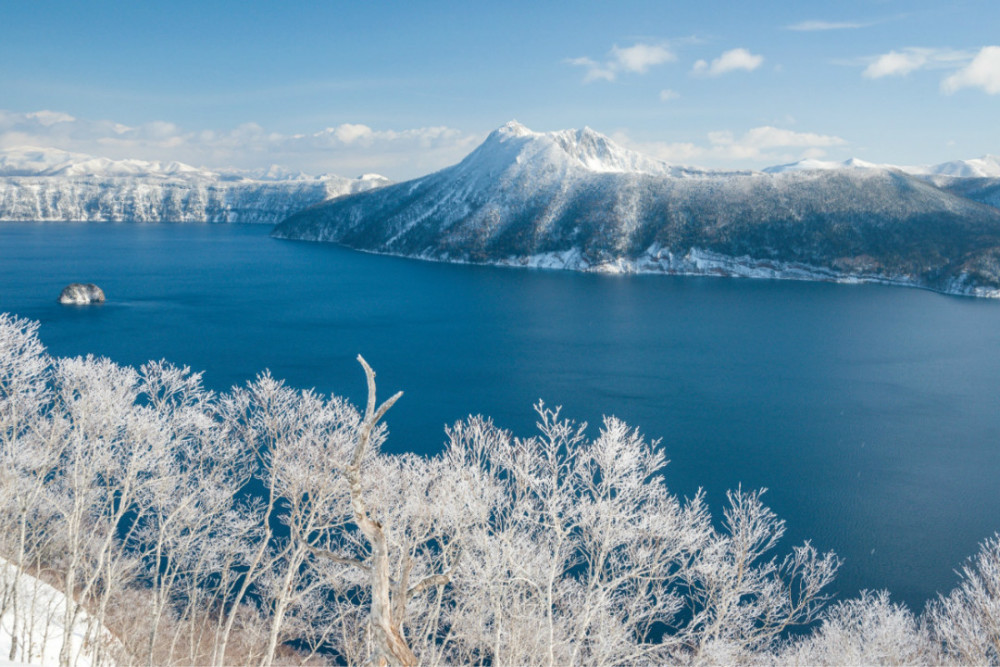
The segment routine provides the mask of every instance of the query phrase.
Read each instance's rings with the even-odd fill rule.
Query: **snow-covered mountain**
[[[797,171],[820,170],[826,171],[838,169],[902,169],[893,165],[877,164],[854,158],[843,161],[827,161],[811,158],[791,163],[773,166],[762,169],[766,173],[777,174]]]
[[[18,148],[0,151],[0,221],[113,221],[242,222],[274,224],[295,212],[325,200],[382,186],[390,181],[372,174],[353,179],[330,175],[311,177],[275,166],[252,172],[234,170],[214,171],[175,162],[152,162],[137,160],[114,160],[51,149]]]
[[[929,175],[946,176],[962,178],[1000,178],[1000,156],[986,155],[980,158],[951,161],[924,168],[923,173]],[[910,173],[918,173],[916,170]],[[920,168],[909,168],[915,170]]]
[[[1000,157],[989,155],[976,159],[952,161],[925,168],[921,176],[935,185],[958,195],[996,207],[1000,207]]]
[[[852,158],[842,162],[813,159],[806,159],[791,163],[769,167],[762,170],[767,173],[783,173],[791,171],[844,169],[844,168],[863,169],[894,169],[916,176],[938,176],[960,178],[1000,178],[1000,156],[986,155],[980,158],[950,161],[935,165],[913,166],[871,163],[857,158]]]
[[[807,159],[792,163],[766,168],[764,172],[776,174],[797,171],[851,169],[875,169],[894,170],[911,175],[931,183],[937,187],[968,199],[1000,208],[1000,158],[990,155],[980,158],[952,161],[930,166],[902,166],[886,164],[875,164],[854,158],[841,162]]]
[[[459,164],[418,179],[327,202],[293,215],[274,230],[277,237],[337,242],[353,248],[439,260],[553,267],[597,271],[637,271],[890,282],[968,294],[1000,296],[1000,210],[957,195],[903,171],[879,166],[823,169],[784,169],[779,173],[702,171],[673,166],[630,152],[591,130],[536,133],[514,122],[499,128]]]

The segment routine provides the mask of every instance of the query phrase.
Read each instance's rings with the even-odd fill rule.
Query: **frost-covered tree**
[[[449,456],[487,483],[485,518],[463,542],[464,554],[453,584],[456,590],[450,632],[455,638],[452,660],[509,664],[627,664],[650,661],[711,660],[724,644],[728,662],[771,648],[788,625],[811,622],[824,599],[820,591],[832,577],[839,562],[830,554],[820,556],[806,544],[782,562],[762,559],[783,532],[783,524],[760,503],[759,494],[732,493],[724,530],[714,529],[702,495],[684,502],[668,492],[663,476],[665,460],[662,448],[616,418],[607,418],[595,440],[585,437],[586,426],[560,418],[559,410],[537,405],[539,437],[516,439],[478,417],[451,428]]]
[[[92,664],[255,664],[322,662],[392,665],[497,664],[689,664],[998,663],[1000,653],[1000,536],[989,540],[963,570],[959,588],[934,602],[920,618],[879,592],[824,607],[839,560],[806,543],[776,556],[785,525],[763,504],[762,491],[732,490],[720,521],[713,521],[702,493],[680,500],[666,486],[664,448],[616,418],[606,418],[595,435],[543,404],[536,405],[538,435],[521,439],[477,416],[446,429],[446,445],[436,457],[381,452],[388,433],[382,419],[401,394],[377,402],[374,371],[359,357],[369,388],[363,411],[342,399],[290,388],[267,374],[220,396],[204,389],[199,374],[158,361],[133,370],[99,358],[52,359],[37,339],[37,323],[0,314],[0,557],[0,624],[11,637],[8,660],[73,663],[84,647]],[[61,603],[42,582],[61,591]]]
[[[234,496],[249,476],[248,455],[217,412],[212,396],[200,387],[200,376],[165,364],[148,364],[138,371],[95,358],[49,359],[37,339],[36,325],[7,315],[0,317],[0,522],[0,555],[16,566],[0,597],[17,631],[7,658],[28,661],[42,657],[37,651],[51,650],[51,638],[58,632],[63,638],[55,644],[61,664],[70,663],[81,621],[86,618],[86,641],[98,663],[125,651],[147,663],[177,653],[159,647],[158,632],[164,615],[185,617],[185,609],[234,609],[225,599],[204,604],[221,569],[212,554],[232,551]],[[18,577],[28,573],[41,575],[66,595],[57,625],[52,617],[40,628],[30,600],[22,600]],[[105,629],[125,620],[142,629],[113,641]],[[147,587],[146,603],[123,611],[122,603]],[[135,634],[149,638],[142,648],[136,647]],[[189,650],[185,662],[196,662]],[[252,529],[259,532],[259,516]]]
[[[53,519],[50,505],[47,501],[47,480],[56,467],[64,441],[62,430],[44,419],[44,407],[50,399],[50,391],[46,380],[50,362],[37,335],[38,323],[0,313],[0,547],[5,558],[16,567],[4,570],[3,594],[0,598],[0,616],[8,619],[12,637],[9,654],[3,657],[9,660],[40,658],[30,646],[36,630],[31,612],[32,600],[21,599],[22,577],[27,570],[39,570],[41,554],[46,553],[49,531],[36,528],[48,525]]]
[[[248,537],[259,534],[258,522],[240,521],[240,505],[234,505],[234,497],[251,478],[253,454],[233,432],[231,423],[219,418],[213,395],[201,386],[201,375],[161,362],[152,362],[141,367],[139,393],[143,402],[162,418],[167,456],[159,458],[137,501],[135,551],[144,559],[151,577],[151,617],[148,632],[148,661],[151,666],[182,649],[191,662],[199,662],[206,635],[214,638],[209,609],[223,602],[232,566],[242,563],[241,555]],[[170,637],[171,650],[164,654],[160,648],[165,617],[173,617],[174,630]],[[180,635],[187,635],[187,646],[183,646]]]
[[[685,607],[678,588],[695,557],[711,540],[710,519],[700,495],[686,504],[669,494],[661,478],[664,457],[661,449],[618,420],[607,419],[599,436],[592,442],[585,437],[585,426],[561,419],[558,411],[537,405],[539,437],[517,439],[479,418],[455,426],[450,432],[451,457],[461,458],[492,486],[485,518],[468,540],[461,568],[460,591],[453,616],[456,659],[507,664],[608,664],[665,659],[684,643],[684,632],[672,632],[670,626]]]
[[[886,591],[877,592],[863,591],[859,598],[836,603],[828,610],[822,623],[813,633],[795,642],[791,642],[774,656],[778,665],[898,665],[941,664],[943,661],[939,645],[932,640],[928,627],[903,605],[892,603]]]
[[[943,647],[946,657],[962,664],[1000,664],[1000,535],[995,535],[982,544],[979,552],[962,567],[960,585],[950,593],[929,604],[926,614],[935,638]]]
[[[784,533],[784,524],[761,501],[762,492],[748,493],[738,490],[726,493],[730,503],[724,513],[724,529],[714,535],[709,545],[698,553],[687,577],[689,603],[693,609],[690,646],[693,658],[698,662],[727,663],[746,661],[750,656],[773,649],[784,631],[795,625],[806,625],[817,619],[828,597],[821,590],[832,581],[840,562],[832,553],[820,554],[809,543],[796,547],[782,560],[767,556]]]
[[[373,370],[359,357],[367,377],[369,396],[363,416],[339,401],[322,441],[298,438],[294,450],[274,453],[270,465],[289,510],[282,516],[293,537],[288,553],[309,557],[312,572],[309,581],[323,591],[332,606],[324,638],[332,639],[341,658],[353,662],[370,660],[376,664],[418,665],[420,655],[437,649],[444,617],[443,591],[451,582],[465,527],[473,521],[470,504],[454,498],[469,498],[468,485],[461,482],[465,469],[455,467],[441,457],[429,459],[412,455],[387,456],[378,452],[387,432],[379,422],[401,393],[378,405]]]

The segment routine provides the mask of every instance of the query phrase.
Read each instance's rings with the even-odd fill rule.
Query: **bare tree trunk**
[[[389,556],[385,535],[379,522],[370,518],[362,493],[361,465],[373,431],[379,421],[393,404],[402,396],[402,392],[398,392],[376,409],[376,398],[374,372],[364,359],[359,355],[358,359],[365,371],[368,385],[368,399],[366,413],[358,434],[358,441],[350,464],[345,471],[350,490],[351,504],[356,523],[372,546],[372,566],[370,570],[372,599],[370,621],[375,641],[375,654],[372,661],[378,665],[388,665],[409,667],[417,665],[418,661],[401,632],[401,619],[394,618],[390,584]]]
[[[288,548],[288,559],[277,599],[274,606],[268,636],[268,640],[263,659],[260,667],[270,667],[273,661],[281,628],[286,614],[294,596],[294,580],[307,550],[300,543],[290,542]]]

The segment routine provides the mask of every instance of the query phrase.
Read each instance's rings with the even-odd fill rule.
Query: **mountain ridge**
[[[643,162],[593,130],[534,133],[519,124],[508,124],[492,133],[460,163],[420,178],[320,204],[289,217],[272,232],[279,238],[330,241],[358,249],[437,260],[566,268],[580,270],[745,275],[765,273],[771,277],[821,277],[830,280],[888,282],[984,296],[1000,296],[1000,211],[897,169],[869,168],[787,170],[783,173],[702,171],[655,161]]]
[[[330,174],[310,175],[274,164],[261,168],[247,170],[234,168],[216,169],[197,167],[177,161],[152,161],[130,158],[116,159],[50,148],[31,146],[19,146],[0,150],[0,177],[11,176],[60,177],[188,177],[277,181],[299,180],[306,181],[346,178]],[[368,173],[356,178],[361,179],[389,181],[384,176]]]
[[[915,166],[873,163],[857,158],[850,158],[841,162],[821,160],[810,158],[786,164],[770,166],[761,170],[767,173],[783,173],[789,171],[818,170],[829,170],[847,168],[874,169],[888,169],[897,170],[912,175],[928,177],[981,178],[989,178],[1000,179],[1000,157],[987,154],[979,158],[950,161],[934,165]]]
[[[260,170],[211,170],[176,162],[153,162],[133,159],[115,160],[54,149],[22,147],[0,151],[0,221],[122,221],[225,222],[275,224],[292,213],[325,200],[385,185],[389,180],[374,174],[365,174],[355,179],[326,174],[314,177],[273,165]]]

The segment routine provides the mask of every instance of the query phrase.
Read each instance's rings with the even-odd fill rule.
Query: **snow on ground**
[[[55,588],[35,577],[23,572],[17,577],[17,567],[0,558],[0,608],[4,609],[0,617],[0,667],[8,665],[58,665],[63,636],[66,597]],[[93,663],[92,646],[85,646],[89,617],[82,612],[74,627],[72,638],[72,664],[76,667],[90,667]],[[16,640],[17,644],[14,660],[10,661],[12,644]],[[14,614],[15,597],[20,613]],[[110,659],[105,656],[103,664],[107,664]]]

